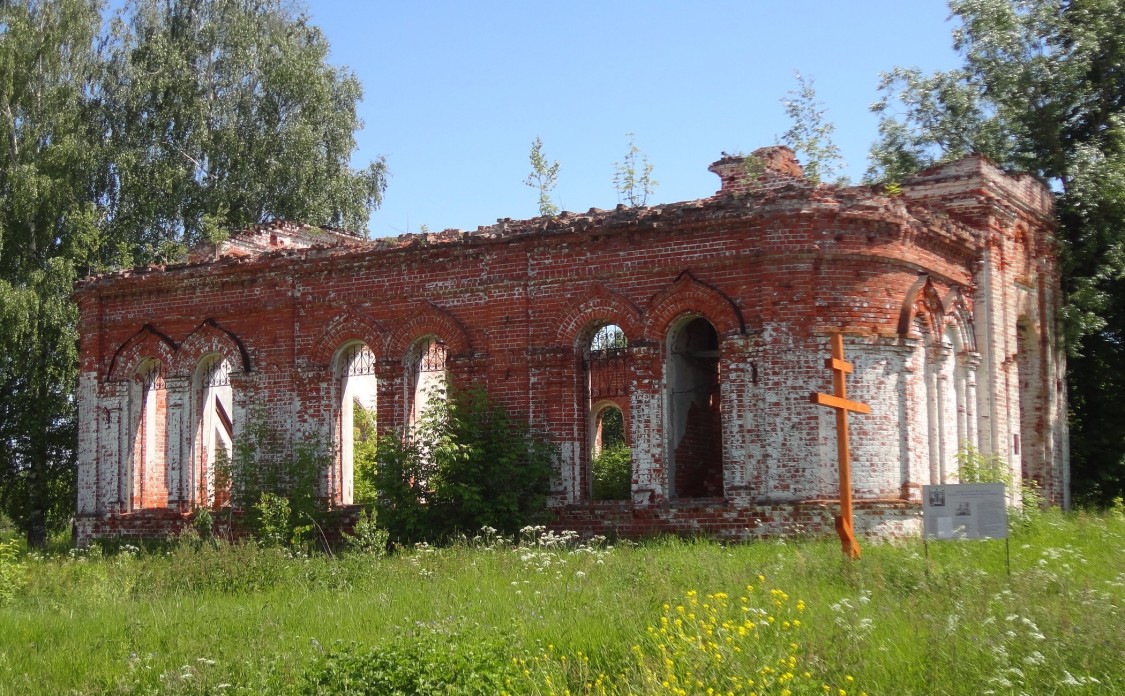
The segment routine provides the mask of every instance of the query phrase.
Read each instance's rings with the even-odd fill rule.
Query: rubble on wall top
[[[452,229],[368,240],[341,230],[277,220],[236,232],[227,241],[196,247],[183,264],[124,270],[79,281],[79,288],[103,279],[144,275],[223,262],[236,264],[309,256],[317,256],[436,247],[547,234],[581,233],[594,229],[610,231],[624,228],[657,227],[729,217],[743,218],[768,211],[833,209],[843,217],[919,224],[944,236],[968,238],[972,233],[934,201],[949,200],[989,187],[998,198],[1013,197],[1026,207],[1049,206],[1050,193],[1043,184],[1029,175],[1009,175],[979,156],[937,166],[903,182],[900,191],[890,193],[880,186],[840,186],[807,180],[793,152],[784,145],[757,149],[748,156],[726,154],[708,168],[721,178],[722,188],[709,198],[642,207],[617,206],[612,211],[594,207],[583,213],[563,211],[556,215],[519,220],[500,217],[494,225],[479,226],[474,232]]]
[[[218,243],[208,243],[198,246],[189,253],[188,264],[216,260],[221,257],[242,257],[283,250],[304,249],[315,247],[342,247],[361,248],[367,246],[367,241],[345,231],[327,227],[318,227],[279,219],[249,227],[234,233],[228,239]]]

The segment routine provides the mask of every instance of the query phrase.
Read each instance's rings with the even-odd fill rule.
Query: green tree
[[[558,214],[559,208],[551,199],[550,192],[555,188],[560,165],[558,161],[550,162],[542,152],[542,143],[541,138],[537,136],[533,142],[529,155],[530,162],[532,169],[525,182],[526,185],[538,190],[538,207],[540,215],[547,216],[553,216]]]
[[[872,108],[881,115],[880,138],[872,150],[868,179],[895,181],[919,167],[973,153],[985,154],[1004,167],[1030,171],[1047,180],[1055,191],[1064,256],[1063,283],[1067,298],[1064,317],[1071,356],[1069,378],[1073,482],[1078,499],[1106,503],[1125,489],[1125,406],[1119,397],[1125,387],[1125,69],[1125,0],[956,0],[949,6],[960,24],[954,32],[954,45],[964,58],[961,68],[927,75],[918,70],[898,68],[882,76],[882,99]]]
[[[74,384],[77,368],[76,311],[68,296],[75,277],[74,261],[83,263],[100,244],[97,204],[103,172],[93,81],[100,56],[96,47],[100,23],[99,4],[83,0],[57,0],[53,2],[6,2],[0,5],[0,168],[0,505],[36,547],[46,543],[48,526],[61,527],[73,509],[75,421]]]
[[[805,161],[803,169],[807,177],[814,182],[836,180],[844,163],[839,149],[831,139],[836,126],[825,118],[827,110],[822,102],[817,98],[812,77],[807,79],[797,71],[796,78],[798,85],[796,89],[790,90],[782,101],[791,125],[782,137],[782,142],[799,155],[803,155]]]
[[[355,109],[363,88],[351,72],[328,64],[329,45],[320,30],[282,0],[132,0],[114,20],[106,69],[105,92],[114,162],[112,226],[121,237],[133,233],[134,262],[175,254],[173,244],[190,246],[227,229],[240,228],[272,218],[283,218],[364,231],[369,212],[379,205],[387,180],[382,158],[357,172],[348,166],[356,130],[362,126]]]
[[[0,10],[0,349],[0,505],[34,545],[45,543],[48,527],[62,528],[73,509],[76,434],[77,314],[69,295],[76,276],[127,265],[176,258],[187,246],[275,216],[363,231],[368,214],[380,203],[387,175],[381,158],[360,171],[350,167],[361,87],[350,71],[327,64],[328,45],[320,31],[284,0],[131,0],[106,24],[100,0],[6,0]]]
[[[635,137],[633,133],[627,133],[628,143],[628,150],[622,161],[614,163],[613,183],[618,195],[619,202],[624,202],[633,207],[646,205],[648,200],[653,194],[659,182],[652,177],[653,165],[649,162],[647,156],[635,145]]]

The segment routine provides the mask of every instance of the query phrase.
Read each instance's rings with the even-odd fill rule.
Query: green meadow
[[[708,540],[663,539],[639,544],[586,540],[528,528],[519,539],[504,539],[488,532],[443,549],[420,546],[391,554],[306,555],[292,550],[186,539],[159,549],[125,546],[30,555],[14,542],[0,545],[0,696],[47,694],[825,694],[1125,694],[1125,518],[1120,509],[1103,514],[1043,512],[1012,519],[1009,574],[1004,541],[865,543],[861,560],[847,562],[832,539],[787,538],[732,545]]]

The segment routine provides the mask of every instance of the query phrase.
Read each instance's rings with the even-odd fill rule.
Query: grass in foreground
[[[125,547],[112,556],[93,551],[46,558],[0,550],[0,694],[439,694],[924,694],[1124,694],[1125,521],[1119,514],[1066,516],[1047,513],[1013,528],[1010,577],[1006,572],[1004,542],[930,543],[927,558],[920,540],[866,545],[860,562],[846,562],[833,540],[777,540],[738,545],[672,539],[641,545],[582,544],[571,538],[536,532],[519,544],[487,535],[446,550],[421,547],[388,558],[356,554],[302,557],[250,545],[191,545],[156,553]]]

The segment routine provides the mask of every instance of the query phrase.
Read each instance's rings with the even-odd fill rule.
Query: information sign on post
[[[1008,539],[1006,490],[1003,483],[975,484],[927,485],[923,487],[923,531],[925,539]]]

